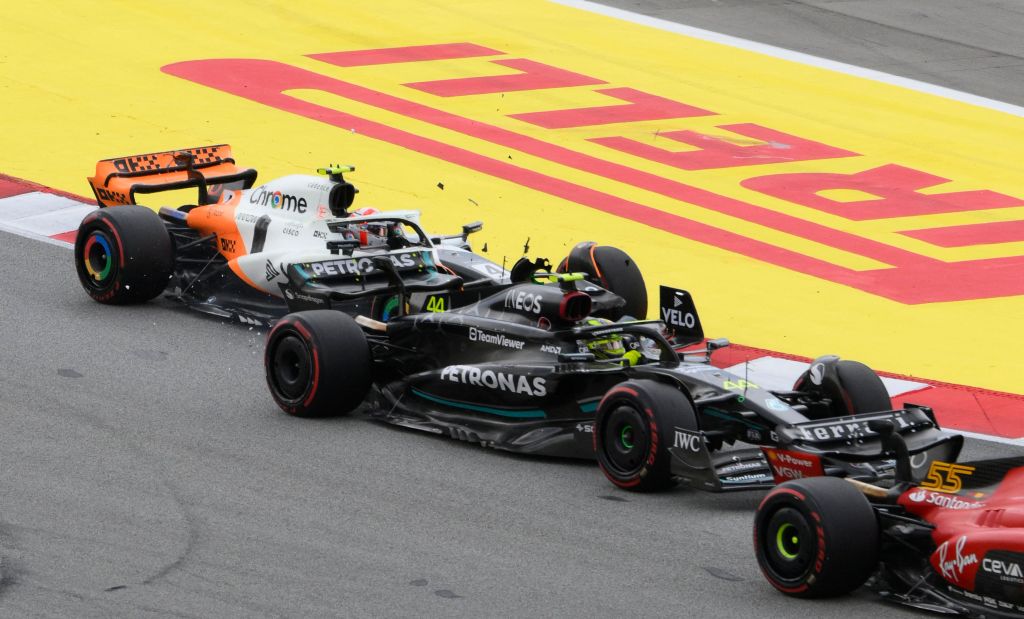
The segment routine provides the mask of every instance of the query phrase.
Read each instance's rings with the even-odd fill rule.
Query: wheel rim
[[[777,579],[783,581],[801,581],[813,564],[817,546],[817,541],[812,528],[803,513],[793,507],[783,507],[775,512],[768,521],[762,536],[761,544],[764,551],[767,566]]]
[[[795,559],[799,556],[800,544],[801,540],[794,526],[790,523],[785,523],[779,527],[776,536],[776,550],[784,559],[791,560]]]
[[[650,440],[646,419],[641,412],[627,404],[620,404],[608,415],[603,439],[607,468],[616,475],[623,477],[629,477],[638,473],[642,468],[648,455]]]
[[[633,449],[635,447],[633,426],[628,424],[623,426],[622,430],[620,432],[620,443],[624,449],[629,450]]]
[[[304,341],[295,334],[289,333],[281,338],[274,348],[271,358],[271,373],[274,388],[283,399],[291,401],[300,399],[308,390],[311,372],[310,352]]]
[[[89,286],[97,290],[102,290],[107,288],[116,280],[117,266],[111,239],[103,231],[93,230],[89,234],[83,246],[81,259],[86,275],[85,280]]]

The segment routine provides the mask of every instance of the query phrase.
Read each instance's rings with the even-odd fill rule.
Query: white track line
[[[710,42],[717,43],[807,65],[893,85],[1019,116],[1024,116],[1024,107],[1019,106],[936,85],[786,49],[677,23],[622,9],[601,5],[585,0],[549,0],[550,2],[615,18],[630,22],[663,30]]]

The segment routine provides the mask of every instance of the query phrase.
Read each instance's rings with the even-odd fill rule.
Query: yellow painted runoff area
[[[447,232],[478,218],[486,223],[473,245],[497,262],[519,258],[529,238],[529,253],[558,259],[580,239],[618,246],[636,258],[647,280],[655,309],[659,282],[692,291],[708,335],[796,355],[840,354],[885,371],[1018,393],[1016,348],[1023,335],[1024,294],[960,293],[979,279],[970,272],[943,273],[940,263],[1021,257],[1024,242],[943,246],[906,235],[902,231],[1024,220],[1024,199],[937,212],[902,212],[858,219],[769,192],[749,179],[799,173],[847,175],[894,165],[946,180],[915,188],[922,196],[984,190],[1011,197],[1024,197],[1018,145],[1024,141],[1024,119],[1005,113],[536,0],[453,2],[392,0],[369,3],[180,2],[170,5],[124,2],[62,4],[15,3],[5,7],[0,56],[0,172],[87,196],[86,177],[100,158],[227,142],[240,165],[258,168],[262,181],[335,162],[355,164],[360,204],[386,209],[417,208],[430,231]],[[334,92],[298,84],[284,90],[293,100],[335,110],[376,125],[342,126],[231,90],[231,75],[217,74],[218,64],[202,64],[192,79],[168,65],[221,59],[273,60],[285,75],[302,70],[345,85]],[[526,120],[512,116],[625,104],[637,93],[703,111],[666,118],[644,117],[603,124]],[[857,274],[885,269],[906,257],[931,264],[918,278],[939,291],[939,297],[903,299],[898,279],[880,292],[861,282]],[[355,56],[336,65],[311,55],[454,43],[491,52],[368,63]],[[674,164],[670,154],[769,144],[781,159],[760,155],[726,165]],[[834,187],[811,193],[839,205],[873,199],[862,187]],[[524,75],[537,79],[521,90],[499,81],[454,83],[457,78]],[[801,157],[800,140],[835,155]],[[456,147],[478,158],[473,163],[436,145]],[[660,230],[666,212],[681,228]],[[694,143],[666,137],[688,131]],[[427,138],[429,149],[407,137]],[[758,138],[760,128],[777,137]]]

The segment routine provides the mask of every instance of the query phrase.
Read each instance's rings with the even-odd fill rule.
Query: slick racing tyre
[[[820,380],[820,384],[815,384],[812,375],[815,370],[814,364],[798,378],[794,386],[794,390],[818,394],[829,400],[828,411],[823,416],[835,417],[861,413],[892,410],[892,402],[885,385],[876,373],[866,365],[855,361],[839,360],[835,365],[835,372],[823,371]]]
[[[350,316],[334,310],[314,310],[288,314],[277,323],[269,334],[265,354],[266,377],[271,394],[282,410],[289,414],[302,417],[317,417],[346,414],[360,405],[371,387],[371,353],[364,333]]]
[[[172,242],[168,230],[158,215],[147,207],[137,206],[117,206],[97,210],[86,216],[79,227],[74,250],[77,275],[85,291],[96,301],[107,304],[128,304],[145,302],[159,295],[166,287],[173,271],[174,257]]]
[[[754,540],[756,557],[764,576],[779,591],[795,597],[831,597],[848,593],[863,585],[878,565],[879,529],[874,511],[868,501],[853,485],[839,478],[815,477],[786,482],[773,489],[761,503],[755,515]]]
[[[607,317],[616,321],[624,315],[639,319],[645,319],[647,315],[648,303],[646,285],[640,270],[630,256],[620,249],[609,246],[600,246],[592,241],[578,243],[557,267],[557,272],[583,272],[604,288],[623,298],[627,302],[621,315]]]
[[[600,468],[612,483],[622,489],[641,492],[660,491],[671,487],[675,484],[671,470],[671,455],[668,450],[672,446],[674,428],[697,429],[696,416],[693,408],[686,396],[673,386],[650,380],[630,380],[615,386],[607,392],[598,407],[593,429],[594,447]]]

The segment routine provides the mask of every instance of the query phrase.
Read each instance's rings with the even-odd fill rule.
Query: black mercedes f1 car
[[[933,460],[920,476],[915,473],[914,457],[890,421],[874,421],[870,428],[881,434],[888,449],[897,454],[897,473],[894,483],[881,485],[834,478],[801,479],[778,485],[761,502],[755,518],[754,541],[757,560],[767,580],[781,592],[797,597],[831,597],[849,592],[865,584],[889,601],[941,614],[975,617],[1024,617],[1024,457],[967,462]]]
[[[532,280],[447,312],[404,315],[385,323],[335,312],[299,312],[284,317],[269,334],[264,360],[270,392],[283,411],[296,415],[346,414],[365,402],[371,418],[514,452],[597,459],[608,478],[620,488],[655,491],[681,481],[693,487],[714,491],[762,488],[788,478],[826,474],[873,480],[893,475],[893,457],[880,448],[881,438],[868,427],[872,420],[893,420],[921,467],[936,458],[955,459],[963,438],[943,433],[927,408],[894,409],[880,380],[867,366],[826,356],[814,362],[792,391],[772,392],[709,364],[711,352],[729,342],[709,339],[702,350],[691,350],[705,340],[693,299],[686,291],[661,287],[661,320],[611,320],[592,317],[622,300],[578,274],[533,273]]]

